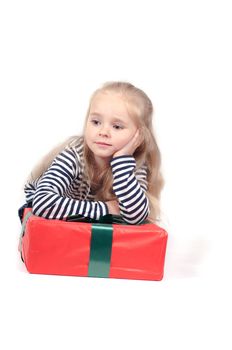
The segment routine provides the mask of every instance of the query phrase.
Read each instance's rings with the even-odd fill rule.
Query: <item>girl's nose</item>
[[[99,135],[104,136],[109,136],[109,127],[105,126],[102,126],[99,131]]]

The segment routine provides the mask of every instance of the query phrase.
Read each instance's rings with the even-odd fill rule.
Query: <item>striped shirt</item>
[[[85,169],[85,163],[83,157],[83,140],[81,137],[76,145],[67,147],[56,156],[50,166],[40,177],[33,181],[28,181],[25,185],[24,190],[27,202],[32,202],[32,211],[34,215],[40,216],[49,219],[54,219],[65,220],[69,216],[78,214],[82,216],[92,218],[98,220],[100,217],[109,213],[109,211],[106,203],[102,201],[96,201],[94,195],[91,191],[91,185],[84,179]],[[123,155],[111,159],[110,164],[112,170],[113,180],[113,191],[117,198],[119,204],[120,214],[125,221],[130,224],[137,224],[146,219],[149,213],[149,202],[146,195],[147,187],[147,168],[145,164],[140,168],[136,170],[136,162],[134,157],[130,155]]]

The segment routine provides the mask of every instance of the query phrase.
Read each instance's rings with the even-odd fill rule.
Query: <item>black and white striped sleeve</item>
[[[140,169],[134,170],[136,166],[136,162],[134,157],[129,155],[127,156],[125,155],[112,158],[111,163],[113,178],[113,190],[118,199],[119,203],[120,213],[123,218],[127,223],[132,224],[138,224],[145,220],[149,213],[149,201],[146,195],[147,185],[147,179],[146,181],[147,174],[145,166]]]
[[[79,172],[79,168],[77,160],[71,150],[64,150],[54,159],[51,165],[43,175],[38,183],[33,200],[32,209],[33,214],[39,216],[49,219],[55,219],[64,220],[67,216],[80,214],[79,215],[99,220],[100,216],[108,214],[108,208],[106,204],[100,201],[78,200],[67,197],[65,194],[71,187]]]

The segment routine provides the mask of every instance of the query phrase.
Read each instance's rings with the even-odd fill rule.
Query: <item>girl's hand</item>
[[[129,142],[122,148],[114,153],[113,158],[118,156],[127,155],[133,155],[134,152],[137,148],[142,142],[143,141],[143,137],[140,130],[138,128],[135,134]]]
[[[120,211],[118,201],[116,200],[111,200],[113,201],[109,201],[105,202],[108,208],[109,212],[109,214],[116,215],[120,215]]]

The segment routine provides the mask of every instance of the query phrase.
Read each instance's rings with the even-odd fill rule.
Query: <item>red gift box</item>
[[[72,222],[47,219],[33,215],[30,207],[24,210],[24,220],[19,250],[28,272],[35,274],[47,274],[79,276],[103,277],[148,280],[161,280],[163,277],[165,256],[168,233],[162,228],[154,224],[149,223],[145,223],[138,225],[116,224],[106,224],[100,225],[100,230],[98,225],[86,222]],[[93,225],[98,231],[93,234]],[[110,230],[111,227],[112,235],[106,232]]]

